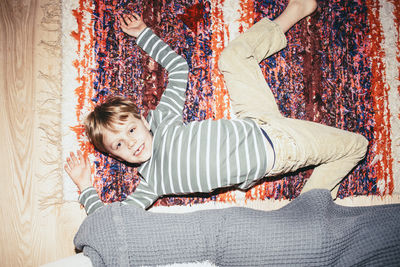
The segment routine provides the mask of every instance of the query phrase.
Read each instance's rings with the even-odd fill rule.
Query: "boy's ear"
[[[150,126],[146,119],[142,116],[144,115],[141,115],[141,119],[146,128],[150,131]]]

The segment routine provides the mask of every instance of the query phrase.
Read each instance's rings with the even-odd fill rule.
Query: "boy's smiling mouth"
[[[144,150],[145,144],[144,143],[138,147],[134,154],[134,156],[139,156],[142,151]]]

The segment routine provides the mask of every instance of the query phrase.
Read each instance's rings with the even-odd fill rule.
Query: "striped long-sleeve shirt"
[[[187,85],[188,67],[187,62],[177,54],[148,28],[141,33],[136,42],[139,46],[168,71],[168,84],[156,109],[149,112],[147,119],[150,125],[153,136],[153,149],[151,158],[137,169],[141,176],[141,181],[136,190],[123,201],[124,204],[133,204],[145,209],[151,206],[162,195],[180,195],[201,192],[211,192],[215,189],[235,185],[243,189],[247,189],[258,179],[264,176],[272,167],[274,160],[274,153],[272,145],[265,137],[256,123],[252,119],[215,120],[211,119],[184,123],[182,116],[182,112],[185,100],[185,93]],[[90,187],[81,193],[79,200],[85,207],[88,214],[93,212],[103,205],[94,188]]]

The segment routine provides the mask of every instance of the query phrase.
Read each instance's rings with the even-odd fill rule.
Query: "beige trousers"
[[[329,189],[335,199],[340,181],[365,157],[368,145],[367,139],[361,135],[316,123],[308,121],[286,118],[281,115],[273,94],[268,85],[259,66],[259,62],[284,48],[287,44],[286,37],[278,25],[268,19],[264,18],[234,40],[222,52],[219,63],[219,68],[223,74],[229,93],[233,110],[238,118],[252,118],[266,131],[273,143],[276,155],[275,164],[272,170],[267,176],[275,176],[289,172],[308,166],[316,166],[311,176],[302,189],[302,193],[315,188]]]

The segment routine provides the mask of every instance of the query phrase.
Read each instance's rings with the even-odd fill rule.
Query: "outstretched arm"
[[[142,29],[140,25],[144,24],[139,16],[133,13],[132,15],[126,15],[124,19],[120,19],[121,29],[129,35],[136,36],[137,32],[142,31],[137,36],[136,43],[142,49],[168,72],[168,84],[161,98],[156,110],[150,112],[147,118],[151,125],[156,125],[167,117],[163,115],[170,114],[182,118],[182,113],[184,105],[188,76],[188,65],[185,59],[176,53],[161,39],[149,28]],[[159,197],[153,181],[147,181],[142,178],[140,183],[133,194],[130,195],[121,203],[126,204],[132,204],[146,209],[152,205]],[[134,33],[128,29],[133,28],[139,29]]]
[[[157,107],[158,110],[168,112],[173,112],[177,115],[182,115],[182,112],[185,100],[185,94],[187,85],[188,67],[186,60],[176,53],[149,28],[148,29],[138,14],[133,13],[129,15],[126,14],[120,17],[120,21],[121,29],[130,36],[137,37],[136,41],[137,45],[143,49],[147,54],[168,71],[168,84]]]
[[[99,197],[96,190],[92,185],[91,176],[91,169],[90,162],[87,156],[84,156],[82,152],[78,150],[76,156],[72,151],[69,157],[67,157],[67,162],[64,167],[65,170],[71,179],[77,186],[81,193],[80,194],[78,200],[85,208],[87,214],[90,215],[100,208],[104,206],[104,204]],[[127,197],[128,198],[121,203],[126,204],[132,204],[145,209],[152,205],[155,200],[157,200],[158,196],[150,190],[148,189],[148,185],[145,181],[141,181],[134,193]]]

